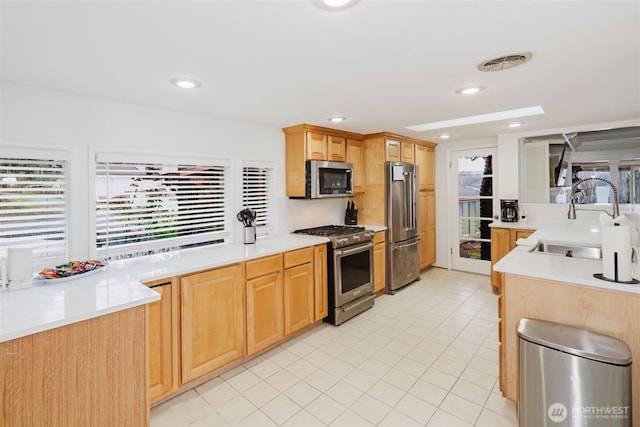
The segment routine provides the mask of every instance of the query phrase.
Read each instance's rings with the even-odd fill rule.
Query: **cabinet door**
[[[247,281],[246,285],[247,317],[247,353],[250,355],[275,343],[284,337],[283,287],[282,280],[282,272],[278,271]]]
[[[364,141],[361,140],[347,139],[347,152],[346,161],[354,165],[354,193],[365,193],[365,174],[364,151]]]
[[[327,160],[331,161],[342,162],[346,161],[346,137],[328,136],[327,149]]]
[[[435,190],[435,157],[433,148],[417,144],[415,146],[415,162],[419,167],[419,191]]]
[[[328,272],[327,259],[327,249],[326,245],[316,245],[314,248],[314,288],[315,298],[314,302],[315,310],[315,321],[321,320],[328,316],[328,280],[327,276]]]
[[[435,227],[426,227],[425,238],[427,242],[426,247],[426,265],[428,266],[433,264],[436,260],[436,231]]]
[[[495,293],[499,292],[500,284],[500,273],[493,270],[493,265],[511,250],[511,245],[510,241],[511,239],[510,230],[505,228],[495,228],[491,228],[491,264],[492,268],[491,273],[491,284]]]
[[[314,303],[313,270],[311,262],[284,271],[284,310],[285,336],[313,323],[315,316]]]
[[[401,160],[402,162],[413,163],[415,162],[414,149],[414,144],[409,142],[401,142],[400,151],[401,149]]]
[[[174,291],[170,282],[149,286],[160,295],[161,299],[148,305],[149,343],[149,400],[151,404],[178,390],[177,363],[177,349],[174,345],[173,314],[173,300],[172,295]]]
[[[382,243],[375,243],[373,251],[374,263],[374,293],[379,294],[384,293],[386,281],[386,270],[385,266],[386,260],[386,247],[383,236]],[[383,232],[379,232],[375,234],[381,233],[385,233]]]
[[[435,193],[431,192],[425,192],[425,203],[424,224],[425,228],[428,227],[435,227],[436,207],[436,202]]]
[[[181,327],[182,349],[182,381],[185,383],[237,359],[244,357],[245,349],[245,323],[243,274],[239,264],[181,277]]]
[[[389,139],[385,139],[385,155],[386,161],[397,162],[401,161],[400,141]]]
[[[423,269],[429,266],[428,260],[429,248],[428,249],[429,243],[427,239],[427,235],[426,230],[422,229],[419,233],[419,236],[421,241],[419,245],[419,251],[420,269]]]
[[[305,131],[306,147],[306,160],[327,160],[328,156],[327,149],[327,136],[321,133],[309,131]]]

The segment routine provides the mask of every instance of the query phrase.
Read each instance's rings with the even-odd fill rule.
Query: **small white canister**
[[[7,270],[8,290],[16,290],[28,288],[32,286],[33,276],[33,250],[29,247],[9,247],[7,250]]]

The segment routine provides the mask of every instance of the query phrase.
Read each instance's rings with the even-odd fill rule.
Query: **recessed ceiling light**
[[[457,95],[458,94],[465,95],[470,95],[475,94],[486,89],[484,86],[470,86],[456,90]]]
[[[525,123],[519,122],[514,122],[507,124],[507,127],[512,128],[517,128],[523,125]]]
[[[438,137],[442,139],[446,139],[450,138],[450,135],[448,134],[440,134]]]
[[[419,132],[423,131],[475,124],[511,119],[530,116],[544,114],[544,109],[540,106],[535,106],[511,110],[465,117],[441,121],[417,125],[407,126],[407,129]]]
[[[346,117],[336,116],[326,119],[329,121],[335,123],[341,122],[346,120]]]
[[[344,10],[352,7],[360,1],[358,0],[312,0],[313,4],[317,7],[324,10],[335,11]]]
[[[197,88],[201,86],[200,82],[194,79],[188,78],[174,78],[170,80],[170,83],[175,86],[184,89],[188,89]]]

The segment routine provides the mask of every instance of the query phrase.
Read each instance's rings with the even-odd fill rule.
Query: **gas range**
[[[294,233],[328,237],[331,243],[332,249],[341,248],[358,244],[366,243],[372,240],[374,235],[374,231],[366,229],[360,226],[338,225],[330,225],[326,226],[316,227],[305,229],[295,230]]]

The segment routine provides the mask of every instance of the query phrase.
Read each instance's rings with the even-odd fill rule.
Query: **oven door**
[[[369,293],[373,292],[373,243],[370,242],[365,244],[334,250],[334,266],[335,306],[338,307],[355,300]]]

